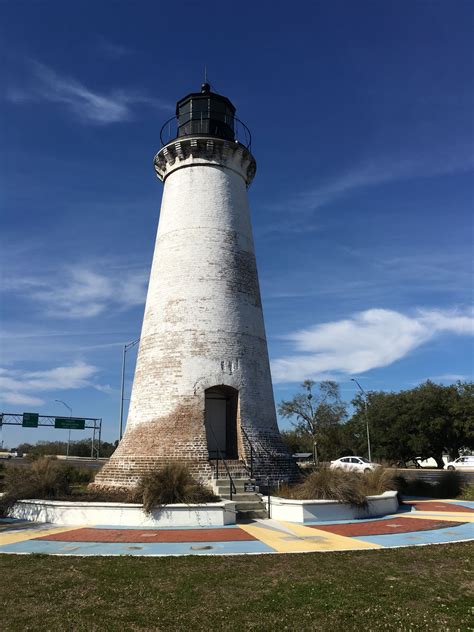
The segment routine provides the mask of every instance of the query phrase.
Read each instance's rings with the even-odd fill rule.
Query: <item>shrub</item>
[[[68,475],[71,485],[85,485],[93,481],[95,476],[94,471],[90,469],[85,467],[78,467],[67,464],[62,466],[67,470]]]
[[[32,463],[31,467],[15,466],[8,466],[5,470],[3,486],[4,490],[4,494],[0,500],[0,515],[6,515],[11,506],[18,500],[29,498],[47,498],[54,497],[55,493],[59,492],[63,493],[69,490],[69,484],[62,471],[57,470],[57,464],[49,459],[41,459]]]
[[[461,494],[459,497],[460,499],[465,500],[474,501],[474,484],[472,483],[463,487]]]
[[[367,505],[366,495],[361,491],[361,478],[359,475],[339,469],[331,469],[327,467],[321,467],[320,469],[311,473],[305,478],[303,482],[293,487],[283,487],[280,491],[280,495],[290,498],[301,500],[323,499],[344,502],[363,507]]]
[[[436,490],[438,498],[455,498],[460,495],[462,488],[462,478],[458,471],[445,471],[438,480]]]
[[[32,463],[30,467],[18,466],[11,466],[6,469],[4,486],[6,495],[12,495],[19,499],[22,498],[52,498],[62,494],[68,494],[70,486],[70,471],[55,460],[47,458],[40,458]]]
[[[3,463],[0,463],[0,492],[2,492],[4,488],[4,481],[5,467]]]
[[[0,501],[0,512],[6,514],[8,510],[17,500],[33,498],[39,499],[70,498],[74,485],[80,485],[91,480],[92,474],[84,468],[77,468],[68,464],[64,464],[54,458],[42,457],[31,462],[30,466],[16,466],[10,465],[5,468],[3,487],[4,495]]]
[[[152,512],[153,508],[175,503],[195,503],[210,502],[218,500],[212,491],[206,487],[192,476],[187,466],[177,463],[165,465],[162,469],[151,472],[142,477],[137,489],[137,496],[143,503],[144,511],[148,513]]]
[[[403,476],[396,476],[395,481],[398,491],[406,496],[413,496],[435,498],[455,498],[461,494],[462,488],[462,479],[458,472],[444,472],[437,481],[432,483],[418,479],[407,479]]]

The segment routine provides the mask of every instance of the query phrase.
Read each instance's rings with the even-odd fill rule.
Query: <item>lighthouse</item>
[[[178,101],[170,139],[166,139],[154,159],[154,168],[164,187],[161,210],[126,429],[118,448],[96,478],[95,485],[110,487],[133,487],[144,473],[175,461],[186,464],[198,479],[208,481],[224,471],[238,477],[275,482],[294,478],[295,467],[282,441],[277,424],[247,193],[256,171],[256,162],[250,150],[250,135],[242,142],[236,139],[238,122],[235,108],[229,99],[212,91],[205,82],[199,92],[189,94]]]

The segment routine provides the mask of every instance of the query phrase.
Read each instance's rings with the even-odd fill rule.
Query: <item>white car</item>
[[[381,466],[378,464],[369,461],[363,457],[353,456],[348,456],[330,462],[330,469],[342,469],[350,471],[365,472],[373,470]]]
[[[474,456],[463,456],[458,458],[453,461],[447,463],[444,467],[444,469],[453,471],[454,470],[459,470],[463,471],[470,470],[474,470]]]

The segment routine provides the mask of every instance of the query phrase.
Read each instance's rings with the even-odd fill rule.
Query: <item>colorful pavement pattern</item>
[[[221,527],[173,528],[126,528],[114,526],[100,527],[79,526],[66,527],[7,519],[0,521],[0,553],[20,554],[37,553],[61,555],[128,555],[151,556],[184,555],[219,555],[362,550],[444,543],[474,540],[474,501],[439,501],[415,500],[405,502],[397,514],[366,520],[362,520],[297,524],[274,519],[256,520],[248,523]]]

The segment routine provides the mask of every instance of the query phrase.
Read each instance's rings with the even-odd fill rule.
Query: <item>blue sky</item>
[[[472,378],[473,360],[472,264],[473,140],[473,4],[467,1],[329,2],[200,3],[196,2],[22,2],[0,4],[1,54],[6,63],[0,101],[2,137],[1,357],[0,408],[8,412],[37,411],[43,414],[68,414],[54,399],[66,400],[77,416],[104,417],[104,439],[117,437],[121,346],[139,336],[162,191],[152,169],[162,123],[173,114],[176,99],[199,87],[206,64],[213,88],[231,98],[239,116],[251,129],[258,174],[249,192],[276,400],[290,396],[305,377],[338,379],[345,400],[354,397],[353,375],[369,390],[409,388],[429,378],[442,383]],[[66,431],[4,429],[5,443],[65,437]],[[130,351],[127,380],[130,387],[135,356]]]

